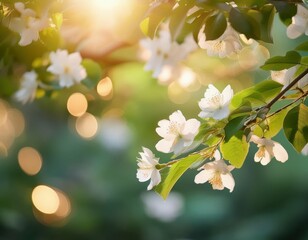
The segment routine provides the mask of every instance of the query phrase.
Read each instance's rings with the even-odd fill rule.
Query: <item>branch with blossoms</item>
[[[301,51],[308,52],[308,45],[305,41],[293,51],[287,52],[285,56],[278,56],[267,59],[261,67],[264,70],[271,70],[271,78],[235,94],[229,84],[221,93],[214,85],[210,84],[198,104],[201,111],[198,115],[199,119],[186,119],[180,110],[173,113],[166,119],[159,121],[156,130],[157,134],[163,138],[155,146],[157,151],[164,153],[173,153],[176,159],[162,164],[150,149],[144,147],[138,159],[137,179],[142,182],[151,180],[148,190],[153,189],[165,199],[178,180],[189,168],[197,168],[199,172],[196,176],[194,181],[198,184],[208,182],[212,185],[213,189],[220,190],[227,188],[232,192],[236,183],[230,171],[242,167],[248,154],[251,143],[257,144],[258,150],[254,156],[254,161],[266,166],[273,158],[282,163],[288,161],[288,153],[281,144],[271,139],[283,129],[288,140],[298,152],[302,152],[307,146],[308,139],[307,128],[308,108],[305,103],[307,97],[308,73],[307,57],[300,55]],[[142,41],[148,44],[142,44],[150,53],[145,69],[153,71],[153,78],[163,79],[165,68],[172,69],[176,72],[180,63],[186,56],[181,54],[190,49],[187,45],[188,39],[193,39],[198,46],[206,51],[208,56],[223,58],[239,54],[246,45],[258,46],[260,40],[266,42],[272,42],[271,32],[273,19],[276,11],[280,18],[287,26],[286,34],[291,39],[297,38],[303,34],[307,34],[308,11],[304,5],[287,2],[267,1],[249,6],[243,1],[228,1],[224,3],[188,1],[182,0],[175,2],[162,2],[156,4],[143,23],[143,32],[150,37]],[[293,101],[281,106],[282,100],[288,99]],[[273,110],[273,106],[277,107],[279,102],[278,110]],[[167,22],[163,27],[160,22]],[[195,50],[191,47],[189,53]],[[254,11],[248,10],[250,6]]]

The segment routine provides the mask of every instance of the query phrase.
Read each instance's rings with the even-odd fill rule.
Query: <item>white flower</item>
[[[16,2],[14,5],[16,10],[20,13],[20,17],[18,17],[12,18],[9,24],[9,28],[14,31],[20,34],[21,38],[19,42],[19,45],[24,46],[28,45],[32,43],[32,41],[37,41],[39,38],[39,32],[45,28],[48,27],[48,21],[47,12],[46,12],[40,17],[38,17],[36,12],[33,10],[29,8],[25,8],[25,7],[24,3],[20,2]]]
[[[203,170],[196,175],[194,180],[196,184],[201,184],[207,182],[207,181],[212,184],[213,189],[218,190],[222,190],[226,187],[227,188],[232,192],[234,188],[235,184],[234,178],[230,172],[235,168],[231,165],[227,165],[223,159],[221,159],[221,155],[217,149],[214,154],[215,161],[210,162],[203,165],[199,170]]]
[[[297,11],[296,15],[292,17],[292,22],[287,28],[287,35],[290,39],[294,39],[302,35],[303,34],[308,35],[308,10],[303,6],[299,4],[297,4]]]
[[[173,83],[171,82],[176,82],[183,88],[188,88],[194,84],[195,82],[196,84],[197,77],[196,73],[190,68],[183,66],[179,64],[175,67],[167,66],[169,65],[164,66],[161,72],[157,78],[159,83],[164,84],[162,85]]]
[[[300,66],[299,64],[288,69],[286,69],[279,71],[271,71],[271,79],[282,84],[283,86],[282,90],[286,87],[295,79],[298,74],[296,74],[298,69]],[[299,80],[295,86],[299,87],[300,88],[304,88],[308,83],[308,75],[306,75],[300,80]]]
[[[171,192],[166,200],[162,199],[159,195],[153,192],[146,192],[141,195],[142,201],[143,201],[146,213],[151,217],[155,218],[164,222],[170,222],[174,220],[182,213],[184,205],[184,200],[182,196],[178,193]]]
[[[272,157],[275,157],[278,161],[282,162],[286,162],[288,159],[288,155],[287,151],[283,148],[281,144],[270,139],[262,138],[259,137],[253,134],[250,140],[251,141],[258,145],[259,150],[256,153],[254,157],[255,162],[261,162],[262,165],[266,165],[270,162]]]
[[[240,51],[242,47],[241,41],[238,33],[228,24],[228,25],[225,31],[218,39],[214,40],[210,40],[206,41],[206,37],[204,33],[204,28],[201,28],[201,29],[198,36],[198,43],[201,48],[207,50],[207,54],[210,56],[218,56],[221,58],[223,58],[232,54],[232,53],[236,53]]]
[[[169,116],[169,120],[164,119],[158,122],[159,127],[155,129],[159,136],[163,137],[163,139],[159,141],[156,145],[156,150],[166,153],[175,152],[173,153],[177,154],[181,153],[189,149],[192,144],[195,137],[197,135],[200,124],[199,120],[194,119],[190,119],[186,121],[186,120],[181,111],[178,110]]]
[[[155,156],[152,152],[152,151],[147,148],[143,147],[143,152],[139,153],[141,157],[142,158],[137,158],[138,162],[137,164],[139,168],[137,172],[136,176],[140,182],[144,182],[150,180],[151,180],[149,186],[148,184],[147,190],[151,190],[154,186],[158,185],[161,181],[161,177],[159,172],[160,171],[156,169],[156,165],[158,164],[159,159],[155,157]]]
[[[29,71],[31,72],[26,72],[22,77],[21,85],[19,90],[14,94],[14,98],[18,101],[22,102],[24,104],[27,102],[33,101],[34,97],[35,99],[36,90],[38,85],[37,81],[37,77],[38,77],[35,71]]]
[[[211,117],[217,120],[220,120],[225,118],[229,116],[230,111],[229,109],[229,105],[233,96],[233,91],[229,84],[220,94],[219,89],[215,88],[212,84],[210,84],[204,94],[204,99],[203,97],[199,103],[199,107],[200,107],[202,111],[197,115],[201,118],[206,118]]]
[[[143,54],[143,57],[147,62],[145,66],[145,70],[152,70],[153,72],[152,76],[157,78],[161,72],[164,66],[168,65],[170,66],[174,66],[184,59],[185,59],[187,55],[191,52],[196,49],[196,45],[191,36],[187,37],[183,44],[179,44],[174,41],[172,41],[170,33],[168,30],[161,30],[159,33],[159,37],[155,37],[154,39],[147,38],[140,41],[140,45],[146,50]]]
[[[85,68],[81,65],[82,58],[81,57],[79,52],[75,52],[70,54],[68,54],[67,50],[62,50],[58,49],[56,52],[52,52],[50,53],[50,57],[51,65],[46,70],[56,75],[59,79],[59,85],[62,87],[69,87],[73,85],[75,84],[73,83],[80,83],[87,75]]]

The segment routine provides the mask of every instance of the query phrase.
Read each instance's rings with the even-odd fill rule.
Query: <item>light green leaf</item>
[[[301,63],[301,56],[298,52],[294,51],[290,51],[286,53],[286,56],[276,56],[271,58],[267,60],[263,66],[260,67],[264,70],[271,70],[278,71],[290,68],[296,65]]]
[[[284,120],[283,126],[285,134],[290,143],[291,143],[298,152],[301,152],[304,147],[307,143],[308,141],[308,107],[303,104],[301,104],[289,111]]]
[[[198,161],[199,161],[201,156],[198,154],[193,154],[195,155],[190,155],[184,158],[181,159],[180,158],[178,162],[174,164],[169,168],[164,169],[161,173],[162,177],[162,182],[153,189],[159,194],[165,199],[167,198],[171,190],[175,184],[184,173],[186,171],[190,168],[191,165]]]
[[[302,43],[295,48],[295,50],[300,51],[306,51],[307,53],[308,49],[308,41],[306,41]]]
[[[290,109],[291,108],[287,108],[268,118],[263,122],[266,124],[267,124],[267,128],[263,136],[263,131],[261,127],[260,126],[256,126],[254,130],[254,134],[258,135],[260,137],[264,136],[266,138],[271,138],[275,136],[279,133],[283,126],[284,119]]]
[[[57,30],[60,30],[61,27],[63,22],[63,14],[61,13],[54,13],[52,16],[52,20],[55,25]]]
[[[235,109],[241,107],[239,106],[247,105],[247,103],[250,103],[252,107],[259,106],[265,103],[275,97],[281,90],[282,86],[281,84],[271,80],[267,80],[248,88],[243,90],[234,95],[231,102],[231,109]]]
[[[222,153],[224,159],[228,160],[231,164],[237,168],[243,167],[242,166],[245,160],[249,150],[249,143],[246,142],[246,136],[245,136],[243,131],[239,131],[228,140],[230,141],[224,142],[220,145],[220,149]]]

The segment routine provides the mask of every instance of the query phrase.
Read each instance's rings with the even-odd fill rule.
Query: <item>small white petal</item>
[[[206,182],[212,178],[213,178],[214,174],[214,171],[212,170],[202,170],[202,171],[198,173],[195,177],[194,182],[197,184],[202,184]]]
[[[273,150],[274,157],[279,161],[284,163],[285,162],[288,160],[288,154],[286,150],[284,149],[282,145],[276,142],[274,142],[274,145],[272,150]]]
[[[216,149],[213,156],[215,160],[220,160],[221,159],[221,155],[219,151],[217,150]]]
[[[144,182],[149,180],[151,178],[152,170],[146,169],[138,169],[137,172],[136,176],[140,182]]]
[[[147,188],[147,190],[151,190],[154,186],[158,185],[161,181],[161,176],[158,170],[153,170],[151,175],[151,179],[150,183]]]
[[[227,173],[225,174],[221,174],[221,179],[224,186],[225,187],[229,189],[231,193],[233,191],[235,184],[234,178],[233,177],[231,173]]]
[[[165,153],[170,153],[171,151],[171,149],[174,143],[173,141],[167,141],[166,139],[162,139],[155,145],[157,146],[155,146],[158,151]]]
[[[267,151],[264,152],[264,156],[263,159],[262,157],[260,161],[263,166],[267,165],[271,160],[271,156],[269,152]]]

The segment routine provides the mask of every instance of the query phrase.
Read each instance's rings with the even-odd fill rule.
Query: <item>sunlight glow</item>
[[[25,147],[21,149],[20,150],[18,154],[18,161],[21,168],[25,173],[29,175],[33,175],[37,174],[40,170],[42,166],[42,160],[41,156],[37,150],[31,147]]]
[[[67,104],[67,108],[69,112],[72,116],[78,117],[83,115],[86,111],[88,106],[88,103],[86,98],[83,94],[76,92],[78,93],[73,93],[68,99]]]
[[[47,214],[52,214],[56,213],[58,209],[60,204],[60,200],[58,195],[56,191],[50,187],[43,185],[38,185],[40,186],[35,187],[32,193],[32,201],[35,207],[41,212]]]
[[[113,89],[113,85],[111,79],[108,77],[105,78],[101,80],[100,81],[97,86],[97,91],[100,96],[104,99],[107,100],[112,98]]]
[[[98,130],[98,124],[97,119],[93,115],[89,113],[85,113],[85,114],[78,118],[75,125],[77,133],[82,137],[87,139],[91,138],[95,136]]]

